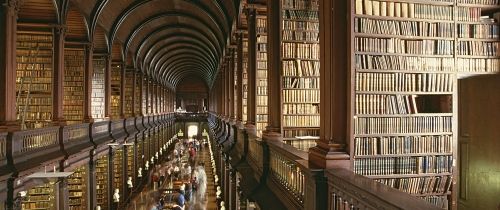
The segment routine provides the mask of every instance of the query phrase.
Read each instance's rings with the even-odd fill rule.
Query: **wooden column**
[[[230,111],[230,118],[232,121],[236,120],[236,111],[234,107],[235,107],[235,101],[234,94],[235,96],[234,85],[235,81],[234,77],[235,77],[234,73],[235,69],[234,66],[235,64],[234,59],[235,51],[234,49],[230,49],[229,68],[229,91],[230,101],[229,105]]]
[[[111,116],[110,117],[111,112],[111,105],[110,101],[111,97],[111,69],[112,58],[111,54],[108,54],[106,57],[106,63],[104,76],[105,94],[105,116],[108,120]]]
[[[263,133],[263,139],[269,139],[280,140],[281,134],[281,113],[282,115],[281,104],[282,100],[281,95],[281,71],[282,67],[281,58],[281,24],[280,26],[281,12],[280,1],[269,1],[267,4],[268,49],[268,73],[267,77],[268,89],[268,125]]]
[[[221,98],[220,105],[222,109],[221,111],[222,111],[221,113],[224,119],[226,115],[226,84],[225,80],[226,78],[225,74],[226,72],[225,65],[225,61],[222,65],[221,70],[221,77],[220,81],[221,89]]]
[[[229,73],[230,69],[228,63],[228,57],[225,57],[224,60],[224,93],[225,101],[224,99],[225,115],[224,113],[225,118],[229,119],[230,115],[230,102],[231,98],[229,92],[229,87],[230,75]]]
[[[220,72],[216,83],[217,87],[217,93],[216,91],[217,99],[217,112],[219,115],[223,115],[223,109],[224,111],[223,104],[223,82],[222,78],[223,72]]]
[[[240,121],[243,119],[243,87],[242,89],[243,83],[243,33],[240,33],[236,36],[238,37],[237,44],[237,70],[236,68],[237,74],[237,93],[238,97],[237,104],[237,120]]]
[[[132,89],[132,111],[131,116],[135,117],[136,115],[137,117],[136,108],[136,102],[137,98],[135,92],[136,94],[137,83],[136,85],[137,77],[136,69],[134,69],[133,72],[133,77],[132,82],[133,80]]]
[[[347,63],[350,59],[348,56],[348,36],[349,31],[347,15],[345,13],[348,8],[349,1],[324,0],[320,2],[319,10],[320,32],[320,76],[320,113],[321,117],[320,124],[320,140],[317,141],[317,146],[310,149],[309,156],[309,162],[310,166],[323,168],[342,167],[349,167],[349,156],[346,152],[345,146],[348,141],[348,110],[349,102],[347,94],[350,79],[348,76],[348,69]]]
[[[139,96],[137,100],[140,100],[139,107],[140,105],[140,113],[136,113],[136,116],[144,116],[143,109],[143,101],[144,97],[143,93],[144,83],[143,74],[141,71],[139,74],[139,77],[136,79],[140,80],[139,91]]]
[[[151,111],[151,107],[149,106],[150,96],[150,83],[149,79],[146,79],[145,84],[146,89],[146,93],[144,97],[145,97],[145,103],[146,109],[144,110],[147,112],[143,114],[145,115],[149,115]],[[145,75],[146,78],[149,78],[147,77],[149,76]]]
[[[52,122],[56,125],[60,125],[64,124],[63,108],[64,90],[63,92],[64,84],[64,52],[65,34],[65,30],[62,26],[58,26],[60,27],[55,28],[54,39],[54,57],[53,74],[52,97],[52,106],[53,110],[52,117]]]
[[[93,66],[93,46],[94,45],[90,44],[85,46],[84,51],[85,49],[84,80],[84,99],[83,114],[84,122],[93,122],[91,107],[92,103],[92,88]]]
[[[248,41],[248,64],[247,73],[248,77],[247,92],[247,126],[255,128],[256,118],[256,60],[257,52],[256,47],[257,43],[256,24],[256,9],[254,8],[247,9],[248,25],[248,32],[249,36]]]
[[[119,114],[122,119],[126,118],[125,117],[125,89],[126,83],[125,85],[126,77],[126,63],[125,61],[121,63],[120,81],[120,105]]]
[[[16,121],[16,56],[16,41],[17,21],[16,23],[19,7],[17,1],[7,0],[0,0],[0,46],[0,131],[5,131],[18,130],[20,125]]]

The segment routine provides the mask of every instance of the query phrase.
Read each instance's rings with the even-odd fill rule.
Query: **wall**
[[[185,77],[179,84],[176,89],[177,99],[176,98],[178,108],[179,106],[185,110],[194,112],[198,111],[202,111],[204,106],[208,108],[206,101],[208,97],[208,88],[204,81],[197,77]]]
[[[500,209],[500,104],[500,75],[486,76],[468,78],[460,81],[459,98],[459,157],[460,161],[459,165],[460,173],[459,209],[468,209],[473,210],[482,209],[489,210]]]

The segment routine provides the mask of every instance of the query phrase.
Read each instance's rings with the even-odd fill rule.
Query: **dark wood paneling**
[[[103,28],[98,26],[96,29],[94,36],[94,41],[93,39],[94,44],[94,48],[96,52],[106,52],[107,50],[107,44],[105,32]]]
[[[500,209],[500,201],[497,196],[500,195],[500,156],[498,152],[500,149],[500,145],[498,139],[500,135],[500,113],[499,109],[500,105],[500,75],[493,76],[485,76],[474,78],[470,78],[460,81],[459,103],[460,153],[460,187],[461,185],[459,200],[460,209]]]
[[[78,11],[74,8],[70,8],[68,12],[67,21],[67,35],[66,39],[69,40],[87,40],[87,29],[84,16]]]
[[[19,22],[37,22],[57,23],[57,13],[52,0],[26,0],[20,9],[19,14]]]

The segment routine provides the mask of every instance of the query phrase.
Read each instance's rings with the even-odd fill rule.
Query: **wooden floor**
[[[196,160],[198,163],[203,162],[205,166],[205,170],[207,177],[207,182],[206,199],[202,201],[199,196],[194,196],[191,202],[187,203],[185,210],[217,210],[217,206],[215,194],[216,190],[214,183],[214,176],[212,168],[211,169],[210,155],[208,147],[204,147],[197,155]],[[136,197],[132,199],[126,210],[151,210],[153,206],[154,202],[154,198],[157,197],[158,193],[156,190],[151,188],[151,184],[148,184]],[[170,185],[170,182],[165,182],[165,185]]]

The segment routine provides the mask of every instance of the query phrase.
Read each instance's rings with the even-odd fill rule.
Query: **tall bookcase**
[[[102,57],[93,57],[93,66],[92,85],[91,108],[92,118],[96,121],[102,121],[105,117],[105,81],[104,83],[105,76],[106,60]]]
[[[357,0],[352,2],[351,29],[352,33],[351,66],[352,141],[351,151],[354,160],[353,165],[355,172],[416,196],[445,209],[450,208],[457,193],[453,183],[456,177],[457,139],[457,78],[474,74],[484,74],[500,72],[498,46],[499,40],[498,19],[493,19],[493,11],[500,11],[497,1],[455,0],[403,0],[385,1]]]
[[[83,49],[69,49],[69,48],[64,51],[65,70],[64,75],[64,89],[63,112],[64,118],[69,124],[83,122],[84,86],[84,62],[85,54]]]
[[[21,123],[21,129],[30,129],[48,126],[52,118],[52,86],[53,81],[52,77],[53,65],[53,39],[52,32],[29,32],[17,31],[16,56],[17,67],[16,72],[16,104],[17,118]]]
[[[111,68],[111,89],[110,110],[110,117],[118,119],[120,116],[121,96],[121,74],[122,68],[121,70],[121,65],[117,64],[113,64]]]
[[[72,175],[68,177],[69,205],[69,210],[88,210],[87,204],[88,200],[87,187],[88,183],[87,179],[88,177],[87,166],[83,166],[76,169]]]
[[[127,69],[127,70],[125,73],[125,78],[124,101],[125,99],[124,106],[124,115],[128,117],[132,115],[133,111],[133,96],[134,92],[133,88],[134,78],[133,79],[134,70],[132,69]]]
[[[135,96],[135,111],[136,115],[140,114],[141,112],[141,105],[142,101],[140,100],[141,98],[141,82],[142,82],[140,78],[140,73],[136,71],[134,72],[136,75],[135,84],[135,88],[134,92]]]
[[[257,57],[256,65],[257,63],[256,76],[256,115],[256,120],[257,134],[262,136],[262,133],[266,128],[268,120],[268,104],[267,65],[267,17],[263,15],[258,15],[256,18],[257,45]]]
[[[242,119],[245,123],[248,119],[247,113],[248,109],[248,104],[247,100],[248,92],[248,46],[248,37],[243,37],[243,50],[242,79],[242,92],[243,90],[242,97],[242,112],[243,114]]]
[[[33,188],[28,190],[26,196],[21,203],[22,210],[55,210],[57,206],[56,205],[57,200],[55,194],[55,188],[59,185],[48,183]]]
[[[124,180],[123,173],[123,148],[119,148],[121,149],[117,149],[114,153],[113,160],[113,188],[112,192],[113,192],[117,189],[119,189],[119,194],[123,196],[123,178]]]
[[[107,210],[108,204],[108,172],[108,156],[104,156],[99,158],[96,162],[96,194],[96,201],[97,205],[101,207],[101,210]]]
[[[282,64],[282,112],[283,140],[288,144],[302,150],[307,150],[311,147],[315,146],[315,140],[319,135],[319,121],[320,123],[319,108],[320,97],[319,86],[319,21],[318,0],[281,0],[282,16],[281,30]]]
[[[133,181],[135,178],[134,173],[135,175],[134,162],[135,164],[134,155],[134,149],[135,145],[132,145],[127,147],[127,174],[125,178],[126,179],[128,180],[128,177],[131,177]],[[134,184],[134,181],[133,182]]]

